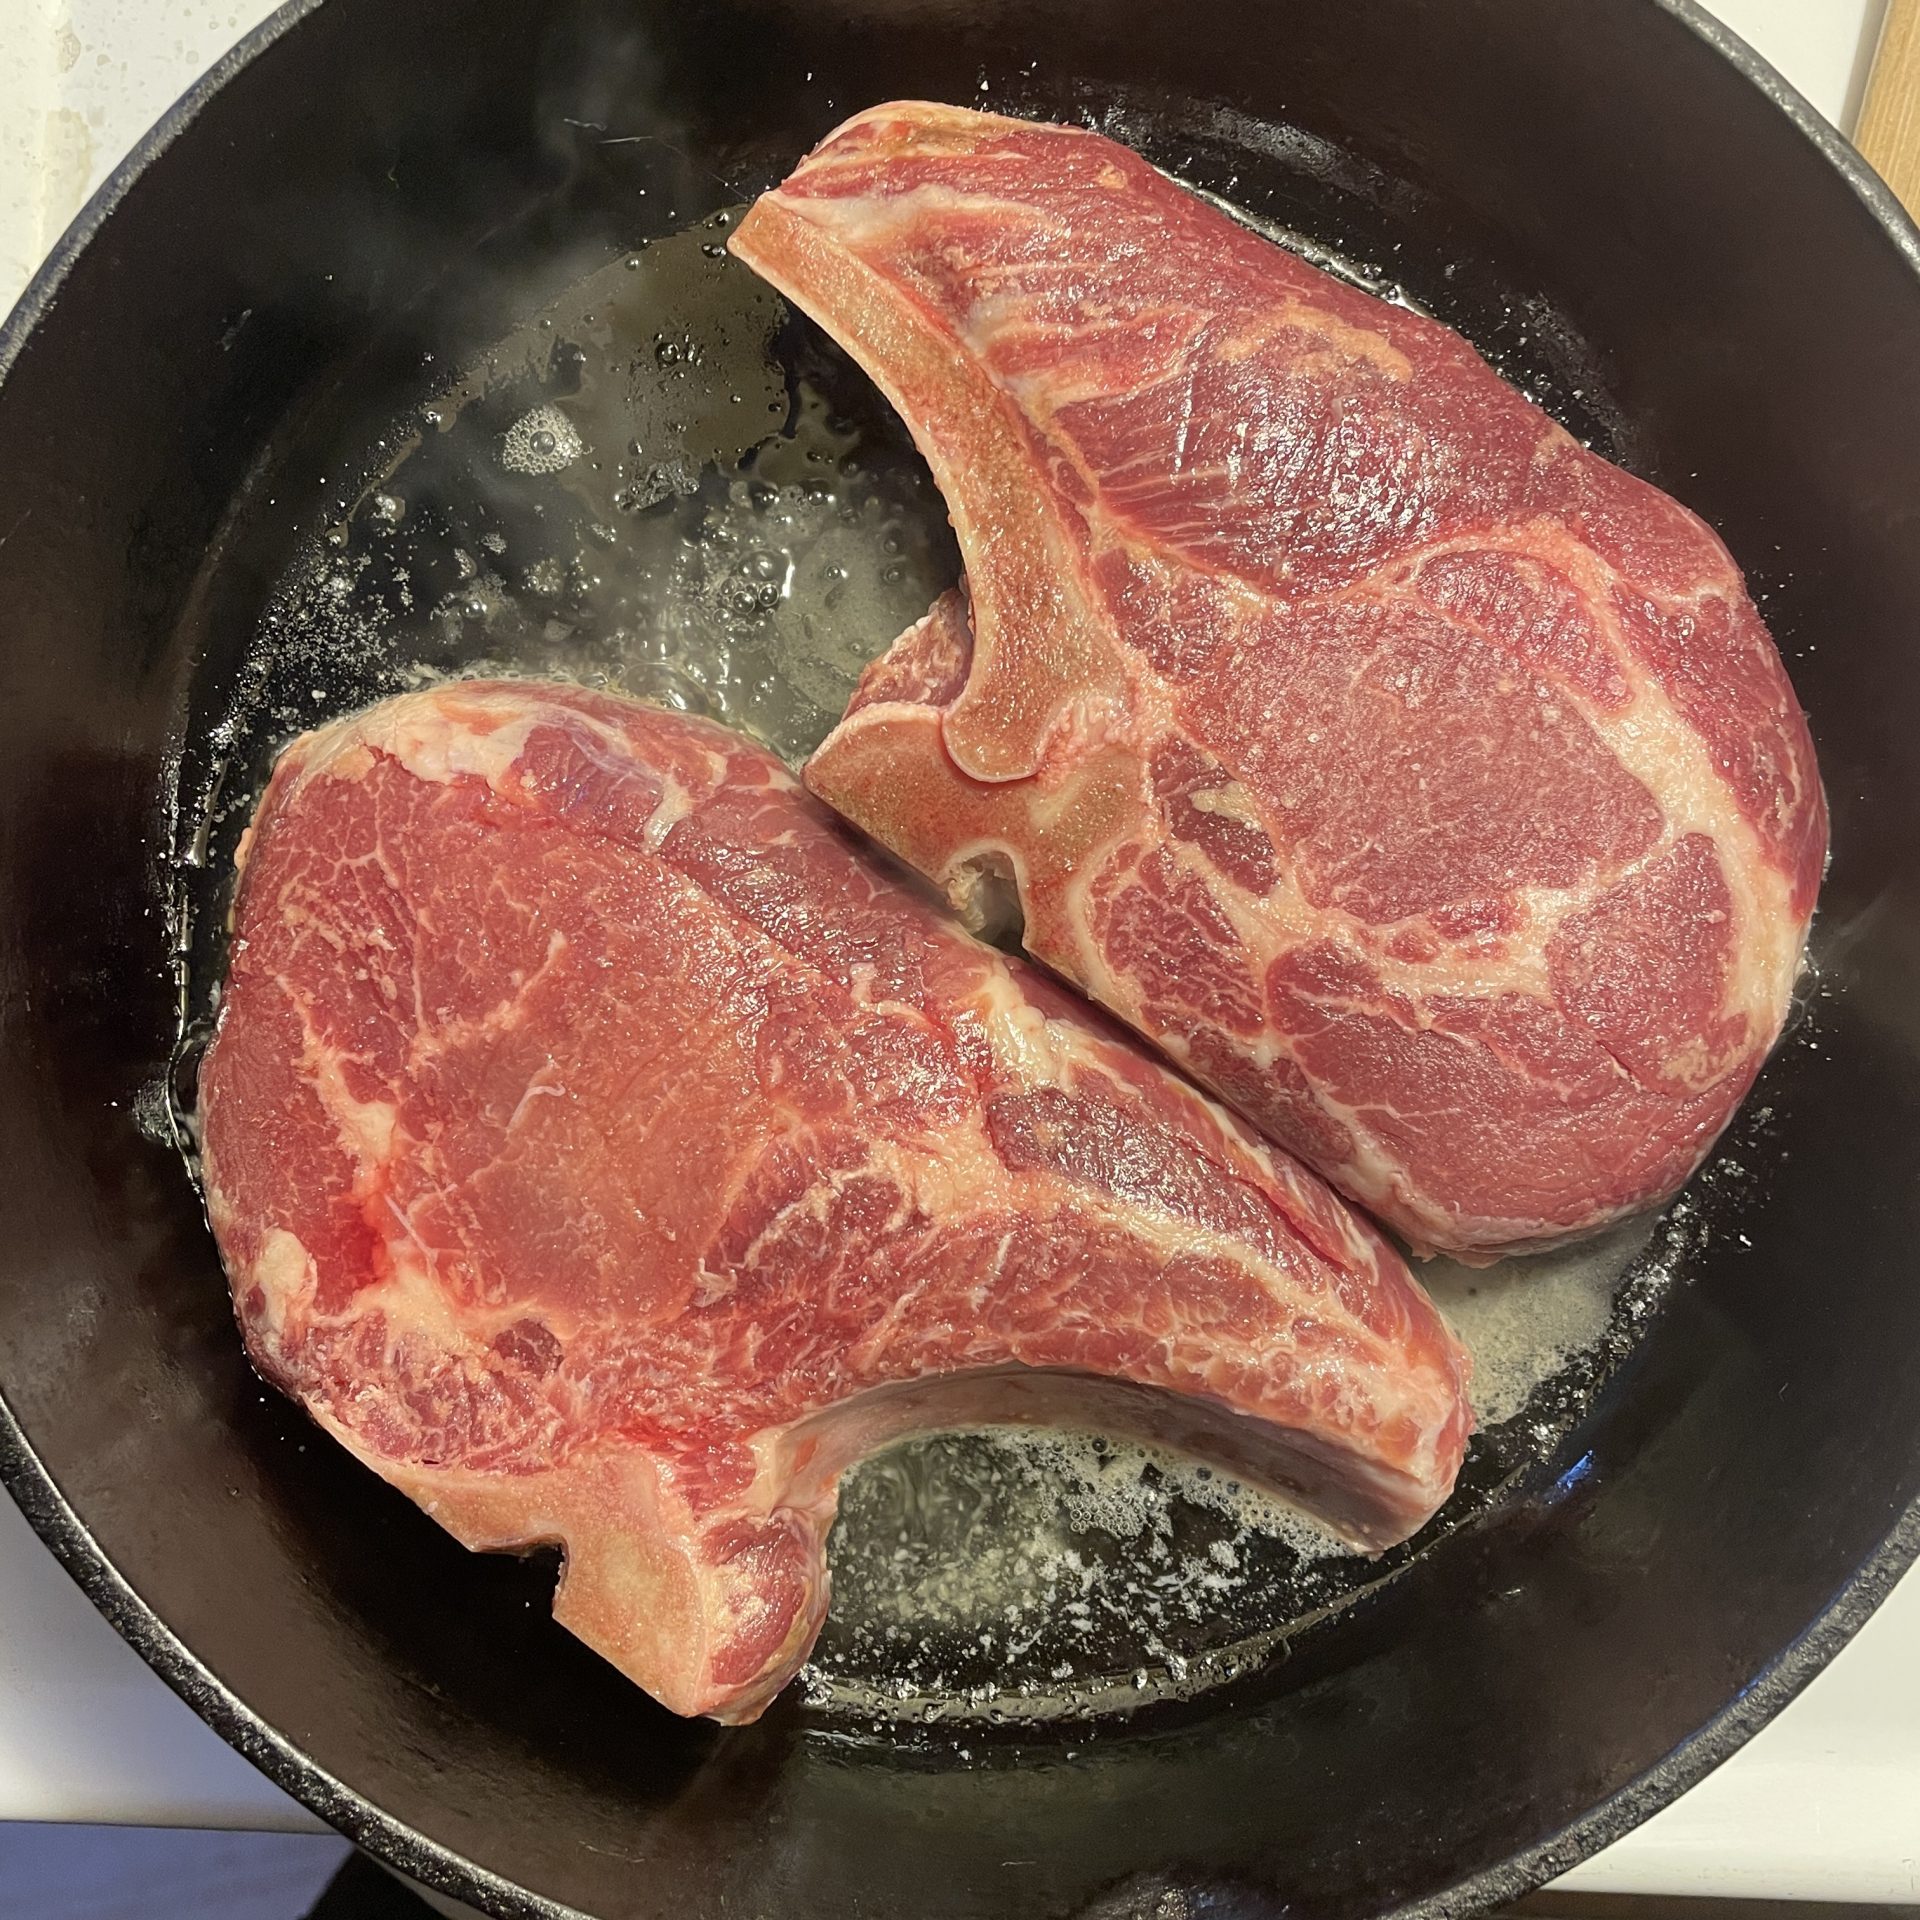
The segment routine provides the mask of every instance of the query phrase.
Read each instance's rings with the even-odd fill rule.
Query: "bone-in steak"
[[[868,858],[769,753],[707,723],[557,685],[471,683],[398,699],[294,743],[277,768],[247,843],[221,1021],[201,1077],[209,1207],[254,1360],[356,1455],[477,1549],[558,1541],[566,1552],[557,1616],[671,1708],[741,1721],[756,1716],[804,1658],[826,1609],[825,1538],[842,1469],[903,1431],[992,1420],[1099,1423],[1172,1442],[1289,1493],[1362,1545],[1383,1546],[1414,1530],[1449,1492],[1470,1426],[1463,1354],[1393,1252],[1324,1187],[1037,974],[981,945]]]
[[[807,770],[811,788],[963,900],[983,867],[1018,881],[1030,949],[1154,1039],[1273,1137],[1422,1245],[1481,1257],[1584,1233],[1675,1188],[1724,1125],[1781,1027],[1824,859],[1826,812],[1807,731],[1775,651],[1721,542],[1676,502],[1583,449],[1440,324],[1355,291],[1250,232],[1103,137],[943,107],[905,103],[849,121],[741,223],[733,249],[851,349],[910,425],[953,511],[970,593],[909,633]]]

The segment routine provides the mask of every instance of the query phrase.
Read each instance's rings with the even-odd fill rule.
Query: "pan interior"
[[[249,647],[195,693],[200,724],[179,767],[181,1038],[163,1118],[190,1152],[193,1069],[216,1005],[232,853],[276,753],[294,733],[396,691],[465,674],[550,675],[636,695],[736,725],[798,763],[836,720],[861,668],[960,574],[942,502],[902,426],[853,363],[724,252],[740,199],[708,189],[658,209],[663,228],[587,262],[569,250],[493,289],[497,331],[452,355],[433,349],[374,395],[349,396],[305,525],[260,610]],[[1421,1273],[1475,1350],[1480,1423],[1456,1497],[1420,1537],[1376,1561],[1353,1556],[1296,1516],[1199,1468],[1093,1435],[971,1432],[909,1441],[850,1474],[832,1544],[834,1608],[801,1685],[808,1718],[836,1734],[953,1743],[1179,1702],[1263,1673],[1455,1531],[1551,1484],[1566,1440],[1767,1150],[1767,1114],[1744,1117],[1717,1161],[1671,1209],[1580,1247],[1474,1274],[1437,1261]],[[1358,284],[1445,317],[1583,438],[1626,460],[1601,381],[1569,327],[1452,262],[1402,258],[1386,188],[1358,194],[1378,219],[1356,223],[1354,191],[1301,164],[1302,142],[1209,137],[1115,110],[1112,128],[1276,238]]]

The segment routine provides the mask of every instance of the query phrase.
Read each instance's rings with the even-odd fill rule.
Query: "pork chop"
[[[560,685],[473,683],[402,697],[296,741],[281,758],[244,847],[230,971],[201,1086],[206,1196],[254,1362],[356,1455],[475,1549],[559,1543],[566,1557],[556,1616],[676,1712],[752,1720],[803,1662],[828,1603],[824,1545],[843,1469],[906,1431],[987,1421],[1080,1422],[1156,1437],[1280,1490],[1361,1546],[1379,1549],[1416,1529],[1449,1493],[1470,1427],[1464,1354],[1393,1251],[1324,1187],[1036,972],[983,946],[870,858],[769,753],[711,724]]]
[[[909,425],[952,509],[971,606],[950,600],[905,638],[806,770],[811,789],[966,903],[996,874],[1016,883],[1030,950],[1156,1042],[1262,1129],[1414,1242],[1477,1260],[1577,1237],[1667,1195],[1701,1161],[1781,1029],[1824,861],[1827,816],[1807,729],[1775,650],[1720,540],[1675,501],[1580,447],[1447,328],[1354,290],[1251,232],[1102,136],[910,102],[876,108],[843,125],[741,222],[732,249],[854,353]]]

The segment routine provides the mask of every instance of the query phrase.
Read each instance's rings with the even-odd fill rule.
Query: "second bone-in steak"
[[[201,1077],[207,1198],[251,1354],[336,1437],[473,1547],[563,1546],[557,1616],[673,1709],[750,1720],[806,1657],[827,1603],[824,1545],[841,1470],[889,1438],[932,1425],[1075,1419],[1160,1437],[1282,1490],[1367,1547],[1402,1539],[1447,1496],[1470,1428],[1463,1353],[1393,1252],[1326,1189],[1037,974],[985,948],[869,859],[769,753],[709,724],[557,685],[474,683],[401,698],[294,743],[277,768],[248,840],[220,1024]]]
[[[1727,1120],[1781,1027],[1824,857],[1825,809],[1807,731],[1776,654],[1720,541],[1677,503],[1583,449],[1443,326],[1355,291],[1258,237],[1098,135],[910,102],[859,115],[753,208],[732,246],[855,353],[910,425],[948,500],[966,564],[972,619],[953,601],[905,638],[807,769],[814,790],[960,897],[984,868],[1018,882],[1030,949],[1162,1044],[1265,1130],[1421,1244],[1481,1258],[1586,1232],[1675,1188]]]

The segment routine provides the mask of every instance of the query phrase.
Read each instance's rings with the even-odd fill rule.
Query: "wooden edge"
[[[1920,0],[1889,0],[1855,136],[1855,145],[1910,212],[1920,218]]]

